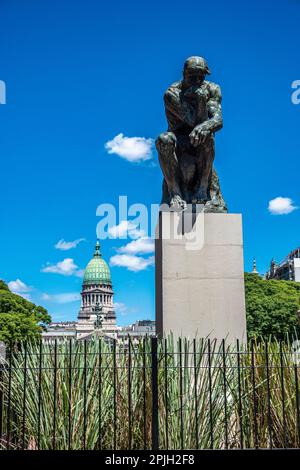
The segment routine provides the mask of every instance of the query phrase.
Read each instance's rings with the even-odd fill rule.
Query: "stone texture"
[[[189,216],[185,213],[167,212],[161,212],[158,228],[160,235],[156,241],[156,321],[159,334],[171,332],[176,336],[196,337],[205,337],[210,335],[211,339],[219,339],[227,338],[227,342],[235,342],[237,338],[244,343],[246,338],[243,249],[242,232],[242,219],[240,214],[224,214],[202,213],[197,214],[193,229],[186,230],[184,236],[179,238],[181,219]],[[198,242],[191,245],[187,240],[192,235],[198,233]],[[175,229],[168,239],[168,229],[170,225]]]

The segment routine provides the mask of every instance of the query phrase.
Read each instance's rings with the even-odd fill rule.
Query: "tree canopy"
[[[40,306],[36,306],[35,304],[20,296],[11,292],[5,282],[0,280],[0,340],[6,343],[17,343],[21,341],[33,339],[39,337],[44,327],[51,322],[51,318],[46,309]]]
[[[257,274],[245,273],[246,310],[248,337],[276,338],[283,341],[287,336],[298,336],[300,332],[299,320],[297,313],[300,308],[300,283],[288,281],[270,280],[264,280]]]

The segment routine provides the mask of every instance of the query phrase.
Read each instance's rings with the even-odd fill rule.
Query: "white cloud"
[[[18,295],[24,298],[29,301],[32,301],[31,295],[28,293],[18,293]]]
[[[83,238],[81,238],[76,240],[68,242],[63,239],[59,240],[55,245],[55,248],[61,250],[65,251],[74,248],[76,248],[78,244],[86,240]]]
[[[49,294],[45,293],[43,293],[42,296],[42,300],[50,300],[51,298],[51,296]]]
[[[19,279],[14,280],[16,281],[12,281],[8,282],[8,286],[11,291],[11,292],[18,293],[27,293],[31,291],[32,291],[32,287],[31,287],[27,285],[22,281]]]
[[[48,273],[55,273],[67,276],[76,275],[80,272],[80,271],[72,258],[65,258],[64,260],[53,265],[49,264],[40,270],[43,272]]]
[[[115,238],[119,238],[124,236],[124,235],[128,233],[128,229],[130,222],[124,220],[122,221],[121,221],[119,225],[115,225],[109,228],[108,231],[109,235],[110,235]]]
[[[10,291],[23,297],[28,300],[30,300],[30,296],[29,292],[30,292],[33,290],[31,286],[26,285],[24,282],[19,279],[14,280],[16,281],[12,281],[8,282],[8,286],[10,290]]]
[[[74,293],[68,293],[54,294],[52,295],[45,293],[41,296],[43,300],[61,304],[69,303],[77,301],[81,299],[80,293],[76,292],[72,292]]]
[[[31,291],[32,289],[31,287],[27,285],[22,281],[19,279],[14,280],[16,281],[10,281],[8,284],[9,289],[13,292],[16,293],[26,293]]]
[[[119,225],[115,225],[108,229],[108,232],[111,237],[116,238],[125,238],[128,236],[135,239],[141,237],[145,236],[145,232],[142,230],[137,228],[137,226],[134,222],[125,220],[122,220]]]
[[[292,199],[284,197],[277,197],[277,198],[270,200],[269,203],[268,209],[271,214],[276,215],[281,215],[288,214],[292,212],[297,208],[293,203]]]
[[[148,160],[152,158],[153,139],[149,138],[139,137],[127,137],[120,133],[111,140],[106,143],[105,147],[109,154],[115,154],[125,159],[130,162],[139,162]]]
[[[124,254],[134,254],[132,255],[141,254],[149,254],[154,252],[154,242],[152,239],[148,238],[140,238],[138,239],[133,241],[124,246],[119,248],[117,252]]]
[[[131,271],[135,272],[144,270],[149,266],[153,265],[154,263],[154,258],[153,256],[146,258],[141,257],[133,255],[123,254],[119,254],[112,256],[110,259],[110,264],[111,266],[115,266],[124,267]]]
[[[79,269],[75,272],[75,276],[81,278],[83,278],[85,270],[83,269]]]
[[[124,303],[120,303],[116,302],[114,304],[114,308],[117,314],[124,316],[127,315],[128,311],[127,307]]]
[[[124,267],[131,271],[141,271],[154,264],[154,257],[152,256],[147,258],[135,255],[142,255],[154,253],[154,241],[146,236],[144,231],[137,228],[137,225],[132,222],[123,220],[119,225],[109,228],[110,235],[116,238],[126,238],[126,235],[131,236],[134,240],[117,249],[118,254],[111,257],[110,262],[111,266],[115,266]]]

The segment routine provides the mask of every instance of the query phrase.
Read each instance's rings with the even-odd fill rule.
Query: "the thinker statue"
[[[204,204],[204,212],[228,212],[221,193],[217,174],[213,167],[215,153],[214,140],[214,133],[222,128],[221,92],[220,87],[216,84],[205,80],[206,75],[210,73],[206,60],[201,57],[194,56],[187,59],[184,65],[183,74],[183,80],[174,83],[167,90],[164,96],[165,108],[168,125],[168,132],[161,133],[156,141],[160,164],[164,177],[162,203],[168,204],[172,210],[185,210],[188,204]]]

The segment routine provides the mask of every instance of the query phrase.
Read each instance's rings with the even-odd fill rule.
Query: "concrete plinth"
[[[228,343],[235,343],[237,338],[242,342],[246,342],[246,328],[244,282],[243,244],[242,235],[242,219],[240,214],[199,213],[194,215],[186,213],[166,212],[161,212],[159,220],[155,254],[156,262],[156,317],[157,331],[159,335],[165,335],[172,331],[175,337],[179,336],[192,338],[207,337],[219,340],[226,338]]]

